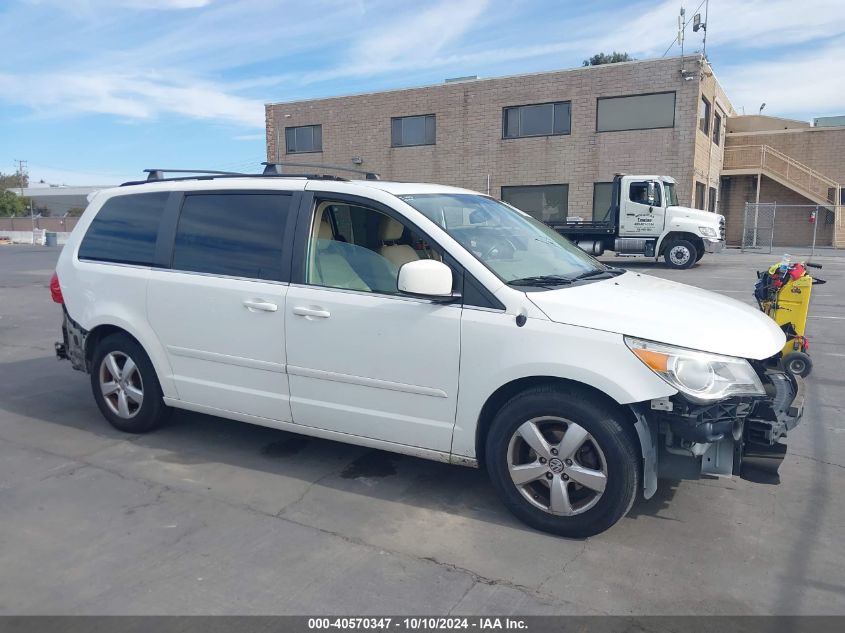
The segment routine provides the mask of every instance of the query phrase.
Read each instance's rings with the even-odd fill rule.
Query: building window
[[[596,130],[600,132],[644,129],[667,128],[674,127],[675,111],[675,92],[658,93],[616,97],[601,97],[597,99]]]
[[[592,213],[593,221],[610,221],[613,209],[613,200],[612,196],[613,188],[613,182],[596,182],[594,184]]]
[[[396,117],[391,119],[391,143],[393,147],[406,146],[429,145],[435,145],[435,114],[418,116]]]
[[[289,127],[285,128],[286,149],[286,153],[297,153],[318,152],[322,152],[322,132],[321,125],[311,125],[307,126]]]
[[[706,209],[705,205],[706,187],[703,183],[697,182],[695,184],[695,199],[694,208],[702,210]]]
[[[716,145],[720,144],[721,135],[722,117],[719,112],[714,112],[713,135],[713,141]]]
[[[699,129],[705,134],[709,134],[710,126],[710,103],[706,98],[702,96],[699,108]]]
[[[570,134],[571,128],[571,102],[557,102],[551,103],[507,107],[503,109],[503,138],[510,138],[538,136],[563,135]]]
[[[502,200],[544,222],[566,222],[568,210],[568,184],[555,184],[551,185],[517,186],[501,187]]]
[[[709,188],[708,205],[707,210],[714,213],[716,212],[717,192],[716,188],[711,187]]]

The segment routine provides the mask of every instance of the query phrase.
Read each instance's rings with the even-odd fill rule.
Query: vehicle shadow
[[[656,261],[648,258],[599,258],[599,261],[604,264],[630,270],[653,270],[670,271],[674,270],[667,265],[662,259]],[[703,263],[697,262],[689,268],[694,269],[699,268]]]
[[[310,495],[316,488],[365,496],[510,528],[525,529],[497,499],[483,469],[464,468],[414,457],[337,442],[176,409],[161,429],[146,435],[130,435],[112,428],[99,412],[90,393],[89,377],[47,356],[1,364],[2,374],[11,378],[0,385],[0,416],[13,424],[0,437],[14,433],[15,424],[27,426],[28,437],[43,438],[42,432],[33,430],[33,421],[45,423],[43,433],[49,435],[58,426],[72,432],[77,447],[91,441],[92,451],[77,450],[83,461],[97,465],[100,456],[124,443],[132,449],[120,452],[109,466],[118,470],[134,470],[133,459],[145,465],[200,467],[190,481],[203,478],[204,466],[226,465],[233,469],[208,475],[218,480],[200,483],[217,484],[221,476],[237,476],[243,488],[290,485],[291,478],[307,484]],[[629,517],[656,516],[667,506],[677,487],[662,481],[655,498],[635,502]],[[265,476],[248,477],[249,470]]]

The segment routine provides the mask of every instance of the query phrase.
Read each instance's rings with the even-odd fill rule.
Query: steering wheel
[[[503,236],[492,236],[493,244],[486,250],[482,256],[482,259],[492,259],[496,258],[501,259],[511,259],[513,255],[517,250],[513,243],[507,238]]]

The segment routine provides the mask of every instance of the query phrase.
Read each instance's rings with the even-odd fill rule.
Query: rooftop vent
[[[454,83],[470,81],[477,80],[479,76],[475,75],[470,75],[466,76],[463,76],[451,78],[446,78],[444,83]]]

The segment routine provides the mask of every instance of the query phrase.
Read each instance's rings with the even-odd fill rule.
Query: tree
[[[631,61],[635,61],[635,58],[631,57],[628,53],[620,53],[615,51],[609,54],[599,53],[594,55],[588,59],[584,60],[582,65],[585,67]]]
[[[29,214],[27,199],[21,197],[10,191],[3,189],[0,193],[0,215],[5,217],[24,216]]]
[[[0,191],[4,191],[10,188],[28,187],[29,181],[26,172],[22,175],[18,172],[11,174],[5,174],[0,171]]]
[[[80,217],[84,211],[84,207],[71,207],[67,212],[67,216],[70,217]]]

